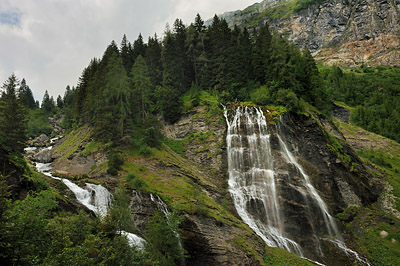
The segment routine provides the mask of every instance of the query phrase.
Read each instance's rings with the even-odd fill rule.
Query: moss
[[[265,265],[262,260],[258,255],[257,253],[249,243],[248,240],[248,235],[247,235],[243,234],[245,235],[240,235],[227,241],[227,242],[231,244],[235,247],[239,249],[244,251],[254,257],[255,261],[256,261],[261,265]]]
[[[400,265],[400,221],[392,217],[389,217],[383,213],[380,207],[374,205],[370,208],[366,208],[359,211],[359,214],[348,230],[353,232],[356,231],[359,233],[355,236],[355,242],[359,248],[360,252],[368,257],[372,265]],[[385,237],[380,237],[380,232],[385,231],[389,234]]]
[[[335,137],[328,133],[318,119],[313,116],[310,117],[316,122],[319,127],[325,138],[327,147],[330,149],[350,172],[357,172],[360,166],[352,160],[349,154],[347,154],[339,140],[338,141]]]
[[[292,254],[285,250],[266,246],[264,255],[263,256],[265,265],[278,266],[310,266],[314,265],[314,264],[293,254]]]
[[[198,184],[215,187],[215,185],[199,176],[197,171],[193,169],[193,165],[183,160],[180,156],[164,146],[161,150],[154,150],[154,157],[147,159],[157,164],[157,169],[150,169],[136,162],[143,160],[138,154],[124,154],[125,162],[122,167],[122,175],[132,174],[138,177],[143,181],[142,188],[146,192],[158,194],[167,204],[177,210],[192,214],[198,214],[210,217],[219,222],[229,225],[235,225],[247,231],[251,231],[249,228],[228,211],[205,194]]]
[[[80,153],[84,156],[88,156],[87,155],[91,154],[100,150],[102,150],[102,144],[99,142],[93,141],[89,143],[85,146],[85,149]]]
[[[67,158],[78,149],[81,144],[91,136],[91,131],[85,126],[71,132],[67,135],[65,140],[63,141],[61,145],[56,148],[55,153],[58,154],[62,155],[62,158]]]
[[[279,121],[280,117],[285,113],[288,111],[284,106],[271,106],[273,105],[262,106],[255,104],[251,102],[235,102],[237,103],[233,103],[228,106],[227,107],[228,110],[233,110],[239,107],[256,107],[261,109],[266,119],[269,124],[274,124]]]
[[[181,155],[184,155],[184,152],[185,148],[183,142],[185,141],[181,140],[177,140],[168,138],[165,137],[163,141],[164,144],[166,145],[175,152]]]

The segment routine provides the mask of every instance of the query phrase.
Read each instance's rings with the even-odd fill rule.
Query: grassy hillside
[[[343,223],[348,233],[353,234],[356,241],[356,245],[363,251],[374,265],[400,265],[400,259],[400,175],[400,144],[394,141],[373,133],[367,131],[352,124],[336,121],[337,126],[343,133],[345,137],[365,163],[369,165],[372,173],[380,180],[384,181],[384,190],[378,202],[368,208],[351,208],[339,216]],[[341,105],[351,110],[353,110],[343,104]]]

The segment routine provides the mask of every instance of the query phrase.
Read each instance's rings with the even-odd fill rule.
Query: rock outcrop
[[[236,24],[249,27],[256,27],[266,22],[273,28],[302,47],[306,46],[311,50],[318,60],[323,61],[330,65],[338,64],[352,66],[357,66],[362,63],[370,65],[400,65],[400,0],[348,0],[316,1],[302,8],[293,1],[265,0],[259,4],[251,6],[242,11],[231,12],[223,15],[231,25]]]

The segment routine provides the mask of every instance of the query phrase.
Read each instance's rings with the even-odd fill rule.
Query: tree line
[[[70,127],[88,124],[94,128],[97,139],[116,142],[124,136],[131,134],[132,126],[146,124],[151,128],[156,116],[161,114],[167,122],[173,123],[179,119],[183,108],[182,96],[189,93],[193,102],[198,101],[199,92],[203,90],[217,94],[221,102],[254,100],[260,104],[273,104],[277,101],[291,109],[298,110],[300,101],[306,101],[323,108],[326,99],[320,87],[320,77],[315,63],[308,49],[302,50],[275,32],[271,33],[267,24],[251,32],[236,26],[230,30],[226,21],[215,16],[210,26],[206,27],[201,17],[197,15],[194,22],[187,26],[179,19],[175,21],[171,30],[167,28],[161,40],[155,34],[145,43],[141,35],[131,44],[124,35],[119,47],[113,40],[100,59],[93,59],[83,71],[75,88],[67,88],[63,101],[65,116],[64,126]],[[257,98],[257,93],[263,95]]]

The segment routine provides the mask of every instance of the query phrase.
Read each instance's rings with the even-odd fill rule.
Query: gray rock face
[[[237,24],[249,27],[255,27],[247,22],[252,17],[259,15],[258,26],[268,21],[270,28],[274,28],[302,47],[306,46],[316,55],[318,60],[322,60],[329,64],[342,64],[354,66],[361,62],[373,65],[378,64],[400,65],[399,55],[400,41],[400,0],[339,0],[325,1],[318,5],[312,5],[307,8],[283,17],[276,19],[264,14],[266,10],[273,8],[285,1],[265,0],[256,8],[248,9],[248,12],[236,12],[232,14],[223,15],[231,25]]]

